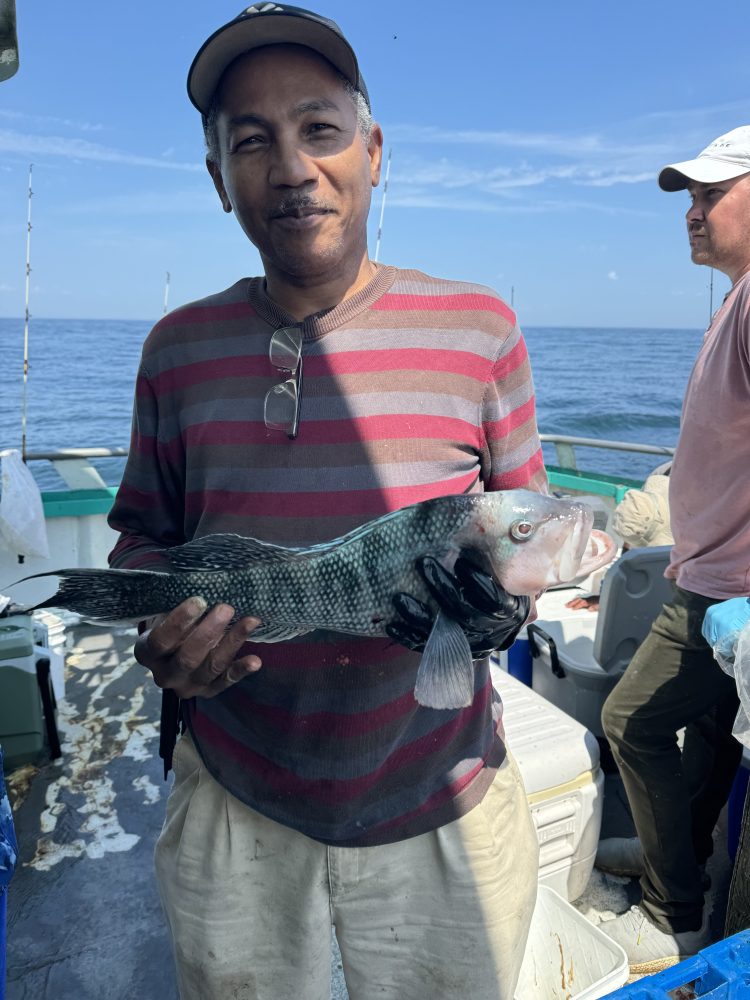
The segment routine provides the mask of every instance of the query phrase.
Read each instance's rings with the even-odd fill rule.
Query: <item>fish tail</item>
[[[44,608],[63,608],[77,613],[88,619],[105,623],[150,617],[165,610],[162,589],[160,585],[169,574],[137,570],[95,569],[75,568],[49,573],[36,574],[35,577],[58,576],[60,581],[57,592],[51,597],[28,610],[32,611]]]

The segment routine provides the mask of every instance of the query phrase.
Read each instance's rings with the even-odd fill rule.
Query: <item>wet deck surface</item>
[[[158,756],[159,693],[145,670],[131,658],[133,635],[78,625],[69,630],[65,701],[60,703],[58,721],[63,748],[62,760],[19,769],[8,776],[20,849],[20,863],[8,893],[8,1000],[178,1000],[170,949],[153,876],[152,851],[162,823],[169,783],[163,781],[162,763]],[[594,923],[625,910],[640,897],[637,881],[610,877],[594,871],[586,892],[574,905]],[[722,927],[730,869],[722,826],[715,836],[717,848],[708,868],[713,880],[711,899],[717,931]],[[630,831],[626,802],[617,776],[608,775],[602,835],[627,835]],[[347,1000],[336,947],[332,947],[332,1000]]]

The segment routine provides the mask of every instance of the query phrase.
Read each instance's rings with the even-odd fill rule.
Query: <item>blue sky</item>
[[[708,321],[710,271],[690,263],[683,217],[688,196],[660,192],[654,179],[661,165],[693,156],[714,137],[750,120],[749,9],[745,0],[711,5],[630,0],[626,3],[481,0],[463,3],[381,0],[375,5],[329,0],[317,9],[338,21],[355,47],[392,159],[380,260],[437,274],[489,284],[515,303],[522,325],[701,327]],[[187,99],[184,80],[193,55],[205,37],[242,8],[229,0],[132,0],[125,4],[17,0],[21,66],[18,75],[0,84],[0,316],[23,315],[28,164],[34,162],[31,313],[39,317],[157,319],[162,311],[166,271],[171,273],[169,308],[200,297],[259,270],[259,258],[231,216],[223,215],[205,169],[199,116]],[[374,194],[370,231],[373,253],[383,187]],[[715,275],[714,306],[729,285],[723,275]]]

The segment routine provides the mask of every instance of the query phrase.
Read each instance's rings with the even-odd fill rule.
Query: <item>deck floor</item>
[[[64,752],[61,760],[17,769],[8,776],[20,849],[20,864],[11,884],[8,902],[7,1000],[158,1000],[178,1000],[170,949],[153,876],[152,853],[162,822],[169,783],[163,781],[158,745],[159,694],[146,671],[131,658],[133,635],[80,625],[70,629],[66,668],[66,698],[59,706],[58,722]],[[623,911],[639,897],[635,880],[614,879],[595,871],[585,893],[574,905],[593,922]],[[730,869],[723,830],[717,830],[717,849],[708,867],[713,879],[711,898],[716,928],[722,927]],[[607,776],[603,835],[629,833],[626,801],[616,774]],[[337,948],[332,942],[332,1000],[347,1000]]]

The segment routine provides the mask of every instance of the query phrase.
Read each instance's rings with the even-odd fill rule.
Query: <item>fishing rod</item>
[[[377,262],[379,258],[379,254],[385,206],[391,162],[391,149],[389,149],[384,183],[383,194],[379,224],[377,234],[374,261]]]
[[[168,305],[168,300],[170,280],[170,273],[168,270],[166,273],[166,279],[164,297],[163,311],[163,315],[167,315]]]
[[[709,288],[710,292],[709,303],[709,324],[710,326],[713,316],[713,290],[714,274],[714,270],[712,267],[710,270],[710,284]]]
[[[33,164],[29,164],[27,224],[26,257],[24,338],[23,353],[23,367],[21,427],[22,433],[21,448],[22,460],[26,462],[27,395],[27,388],[29,365],[29,322],[30,318],[29,305],[30,281],[31,268],[30,263],[30,254],[32,223],[32,176]]]

